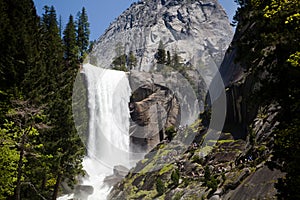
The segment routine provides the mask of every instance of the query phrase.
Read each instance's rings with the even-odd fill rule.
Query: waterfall
[[[130,117],[128,105],[130,99],[131,91],[128,79],[125,72],[95,67],[89,64],[85,64],[83,67],[83,72],[85,75],[87,82],[88,98],[89,120],[89,131],[86,142],[87,148],[87,154],[83,161],[83,168],[87,174],[83,179],[82,185],[93,187],[93,193],[88,196],[88,200],[105,200],[111,188],[103,183],[105,177],[113,174],[113,166],[120,165],[130,168],[129,153],[129,119]],[[73,198],[73,197],[78,198],[75,193],[59,198],[61,200]],[[87,199],[83,197],[82,199]]]
[[[106,186],[103,186],[103,179],[108,175],[112,174],[112,167],[118,165],[122,165],[129,168],[129,116],[130,118],[128,105],[131,92],[128,80],[126,76],[125,72],[105,69],[95,67],[87,63],[84,67],[84,72],[87,78],[88,90],[89,123],[89,132],[87,145],[88,155],[84,158],[83,165],[89,176],[89,178],[84,181],[83,185],[92,185],[94,188],[94,193],[89,198],[89,200],[99,200],[100,198],[105,199],[105,197],[108,193],[110,189]]]

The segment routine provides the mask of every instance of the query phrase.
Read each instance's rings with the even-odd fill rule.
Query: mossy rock
[[[161,175],[168,172],[168,173],[172,173],[170,172],[174,169],[174,165],[172,164],[167,164],[166,166],[165,164],[159,172],[159,175]]]
[[[137,176],[132,183],[132,185],[137,186],[135,187],[139,187],[142,182],[144,178],[144,176]]]
[[[154,189],[154,186],[156,182],[157,177],[156,173],[147,173],[144,179],[144,184],[142,185],[141,190],[145,190],[149,191]]]

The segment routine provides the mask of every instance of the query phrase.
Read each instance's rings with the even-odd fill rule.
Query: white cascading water
[[[94,193],[89,198],[89,200],[94,200],[105,199],[110,189],[107,186],[103,185],[103,181],[106,176],[111,175],[113,166],[122,165],[129,168],[129,117],[130,117],[128,105],[130,99],[131,91],[125,72],[105,69],[95,67],[87,63],[84,67],[84,72],[87,78],[88,90],[89,122],[89,135],[87,147],[88,153],[84,160],[83,165],[89,176],[89,178],[84,181],[83,185],[92,185],[94,188]]]
[[[92,194],[88,196],[88,200],[105,200],[111,188],[103,183],[105,177],[113,174],[113,167],[117,165],[122,165],[130,169],[129,152],[129,117],[130,117],[128,105],[130,99],[131,91],[128,79],[125,72],[105,69],[93,66],[90,64],[85,64],[83,68],[87,81],[88,93],[89,123],[89,131],[87,145],[87,154],[83,161],[83,169],[87,172],[87,176],[84,179],[82,185],[92,186],[94,190]],[[58,198],[60,200],[70,199],[74,197],[74,194]]]

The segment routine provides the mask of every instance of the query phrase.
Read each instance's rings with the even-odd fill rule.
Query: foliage
[[[175,135],[176,133],[175,127],[173,126],[168,127],[166,128],[165,133],[169,141],[170,140],[171,141]]]
[[[137,59],[132,51],[129,52],[128,61],[128,65],[130,70],[137,65]]]
[[[129,52],[129,55],[125,54],[124,52],[124,48],[120,43],[118,44],[117,45],[115,51],[116,52],[116,56],[113,60],[112,64],[111,64],[113,69],[116,70],[128,72],[126,71],[133,69],[137,64],[137,59],[132,51]]]
[[[162,41],[160,40],[157,52],[155,55],[155,57],[157,60],[157,64],[166,64],[166,52]]]
[[[0,51],[1,55],[0,66],[0,93],[1,97],[0,110],[0,143],[1,181],[0,194],[0,199],[10,199],[13,195],[17,199],[56,199],[59,192],[61,181],[68,180],[72,186],[76,181],[76,176],[82,172],[81,160],[84,154],[84,149],[74,126],[71,106],[72,86],[79,67],[79,49],[76,42],[77,38],[74,21],[71,15],[65,30],[63,40],[57,22],[56,12],[53,6],[44,8],[44,13],[41,18],[37,15],[33,2],[29,0],[20,1],[16,0],[0,0],[0,9],[1,13],[0,20],[1,25],[0,34]],[[86,30],[84,34],[86,36],[90,33]]]
[[[207,187],[212,189],[212,191],[216,191],[218,187],[218,182],[216,178],[215,177],[211,177],[211,179],[210,180],[206,182]]]
[[[300,149],[299,144],[300,138],[299,134],[300,128],[300,120],[298,116],[296,120],[295,118],[291,123],[280,126],[282,127],[276,131],[276,138],[274,146],[275,151],[274,152],[274,157],[272,158],[273,162],[269,163],[269,166],[273,167],[278,168],[282,171],[287,172],[286,176],[284,178],[280,178],[276,186],[279,189],[278,194],[279,199],[300,199],[300,192],[299,194],[300,187],[300,169],[299,165],[300,155]]]
[[[78,52],[79,50],[76,41],[76,33],[75,24],[73,20],[73,16],[71,15],[70,14],[69,20],[63,33],[64,37],[63,35],[64,48],[64,57],[66,60],[70,60],[74,59],[77,60],[78,58]]]
[[[123,54],[115,58],[114,59],[112,63],[114,71],[115,70],[124,71],[128,71],[126,67],[126,62],[127,58],[126,54]]]
[[[179,177],[180,179],[179,170],[177,169],[173,171],[172,170],[171,179],[172,181],[175,186],[177,186],[179,183]]]
[[[268,165],[287,173],[285,178],[281,179],[277,185],[279,199],[295,199],[299,198],[299,182],[300,178],[299,169],[295,162],[299,161],[299,148],[300,139],[298,135],[300,102],[300,91],[299,87],[300,71],[299,59],[300,45],[299,37],[300,33],[300,2],[287,0],[268,0],[264,1],[254,0],[249,0],[245,1],[238,1],[241,6],[238,11],[235,18],[239,23],[237,29],[243,36],[235,42],[238,48],[238,57],[237,62],[242,63],[248,71],[253,73],[257,87],[252,93],[255,97],[255,102],[263,106],[275,102],[279,103],[281,107],[281,111],[277,118],[280,123],[275,132],[274,149],[272,160]]]
[[[218,183],[217,179],[213,176],[212,175],[208,166],[205,167],[204,176],[204,183],[207,187],[212,189],[213,192],[217,190],[218,184]]]
[[[79,48],[79,52],[82,59],[84,55],[87,51],[89,46],[89,34],[90,34],[88,18],[85,8],[86,7],[83,7],[81,12],[78,12],[77,17],[78,17],[77,22],[77,44]]]
[[[14,193],[14,189],[16,184],[17,170],[17,161],[19,160],[19,156],[18,152],[16,148],[14,148],[15,146],[14,137],[15,139],[14,131],[11,131],[16,128],[14,127],[13,126],[13,122],[6,122],[3,126],[3,128],[0,128],[0,136],[1,140],[0,147],[0,183],[1,181],[0,190],[0,199],[4,199],[8,196],[12,196]]]
[[[157,178],[156,185],[156,189],[158,193],[159,197],[160,196],[164,193],[166,189],[165,190],[165,185],[161,179],[159,178]]]

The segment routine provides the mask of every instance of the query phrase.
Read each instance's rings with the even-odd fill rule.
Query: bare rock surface
[[[222,61],[225,52],[233,36],[233,32],[226,14],[224,10],[216,0],[145,0],[134,3],[113,22],[110,25],[106,31],[97,41],[90,56],[91,61],[98,66],[105,68],[109,68],[115,56],[116,57],[119,50],[127,54],[132,51],[138,59],[138,63],[135,69],[142,71],[149,71],[155,68],[155,61],[154,56],[158,47],[159,41],[162,41],[166,50],[172,54],[176,52],[182,59],[185,64],[200,65],[204,68],[210,65],[219,67]],[[208,68],[208,69],[203,69],[203,73],[207,73],[207,75],[213,76]]]

